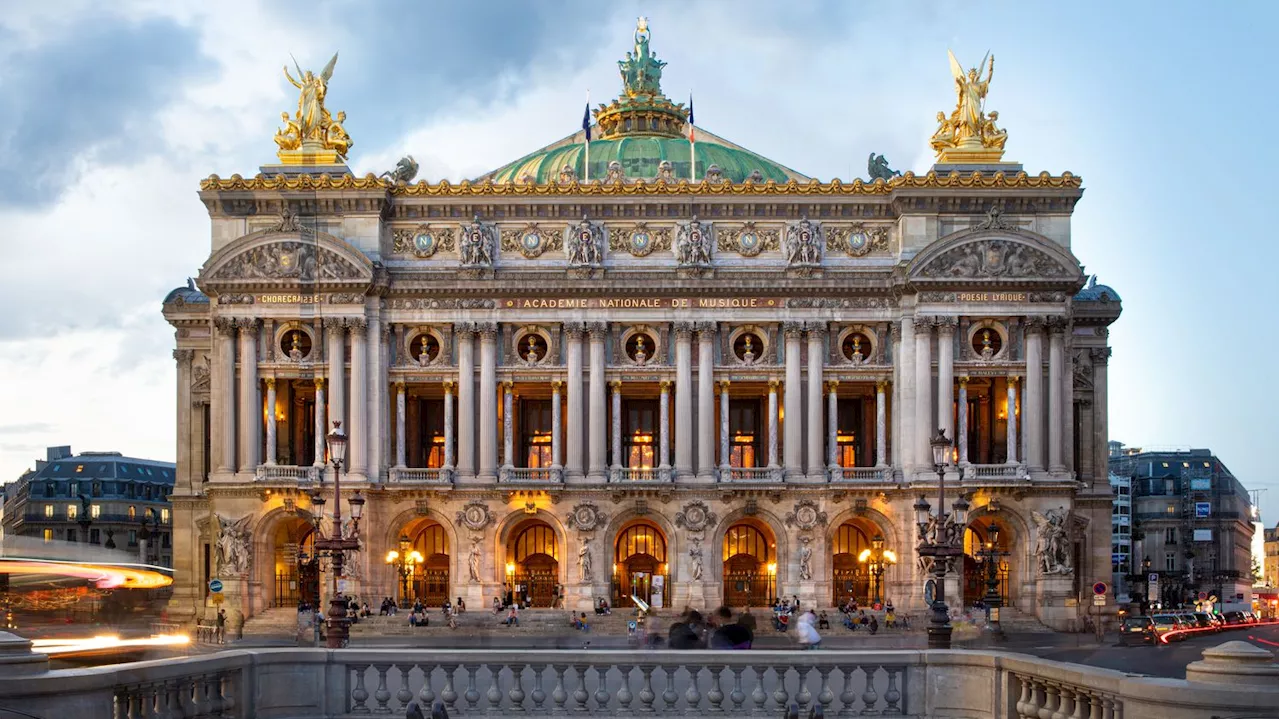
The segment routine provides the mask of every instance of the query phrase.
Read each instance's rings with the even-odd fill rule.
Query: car
[[[1221,614],[1210,614],[1209,616],[1215,627],[1218,631],[1222,631],[1226,629],[1226,624]]]
[[[1143,644],[1153,644],[1156,640],[1156,627],[1151,617],[1145,616],[1127,616],[1121,621],[1119,641],[1121,645]]]
[[[1191,615],[1197,623],[1197,627],[1203,629],[1212,629],[1216,630],[1216,625],[1209,614],[1204,612],[1198,612]]]
[[[1245,624],[1247,622],[1242,611],[1233,611],[1223,612],[1223,619],[1228,626],[1237,626]]]
[[[1256,616],[1252,611],[1244,611],[1243,614],[1247,623],[1257,623],[1258,620]]]
[[[1175,616],[1171,614],[1159,614],[1151,617],[1156,637],[1162,637],[1167,634],[1173,633],[1169,641],[1180,640],[1185,637],[1184,626],[1182,622]]]

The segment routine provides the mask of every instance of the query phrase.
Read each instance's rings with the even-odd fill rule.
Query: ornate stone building
[[[381,560],[404,536],[425,556],[407,591],[433,602],[460,595],[475,607],[512,588],[534,605],[588,606],[596,597],[627,604],[633,594],[666,607],[762,604],[782,595],[825,606],[850,596],[919,609],[923,604],[912,503],[938,492],[929,440],[939,427],[958,442],[945,476],[949,503],[962,493],[972,505],[965,545],[972,555],[993,522],[1003,529],[1000,589],[1011,605],[1064,629],[1076,618],[1081,590],[1110,577],[1111,501],[1107,470],[1107,326],[1120,315],[1118,298],[1090,290],[1071,248],[1071,214],[1083,191],[1078,176],[1026,175],[1017,164],[992,162],[992,141],[954,112],[941,129],[944,163],[924,175],[892,173],[880,158],[874,181],[818,182],[688,124],[688,110],[660,94],[660,70],[643,27],[623,69],[624,93],[595,111],[588,156],[582,131],[470,183],[412,183],[412,160],[386,178],[353,176],[342,164],[308,165],[329,150],[296,143],[301,123],[290,122],[280,164],[251,179],[209,177],[199,190],[212,222],[210,255],[194,283],[170,293],[163,314],[177,330],[176,616],[209,612],[207,580],[220,578],[233,616],[293,605],[323,587],[312,552],[312,494],[332,489],[323,436],[338,419],[350,438],[342,486],[368,499],[348,591],[371,601],[402,593],[395,570]],[[1060,562],[1042,562],[1033,511],[1065,523]],[[976,556],[967,556],[950,580],[950,599],[970,601],[983,591]],[[898,563],[876,565],[878,547],[896,552]],[[987,148],[969,158],[963,147],[981,140]]]

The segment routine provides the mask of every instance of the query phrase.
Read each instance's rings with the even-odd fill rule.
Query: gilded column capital
[[[608,324],[605,322],[592,322],[587,324],[587,331],[592,341],[603,341],[607,338],[608,332]]]
[[[213,321],[216,332],[221,335],[226,336],[234,336],[237,330],[237,323],[235,318],[229,317],[215,317]]]
[[[1019,382],[1021,378],[1019,375],[1009,375],[1006,379],[1008,384],[1013,387],[1016,387]]]
[[[505,379],[502,383],[504,391],[505,392],[509,393],[513,392],[514,386],[513,380],[509,379]]]
[[[731,384],[730,380],[726,379],[721,379],[716,382],[716,387],[717,391],[722,392],[727,392]]]
[[[571,322],[563,324],[567,337],[574,340],[581,340],[584,336],[586,332],[586,324],[579,322]]]
[[[876,387],[878,392],[883,392],[887,391],[891,383],[891,382],[887,380],[882,379],[876,381]],[[963,379],[967,380],[967,377]]]
[[[828,393],[836,393],[839,386],[840,381],[835,379],[826,381],[826,389]]]
[[[265,377],[264,380],[265,386],[269,389],[274,389],[276,385],[276,378],[272,377]]]
[[[193,361],[195,352],[189,349],[175,349],[173,352],[173,356],[179,365],[188,365]]]
[[[446,380],[442,382],[443,391],[448,395],[452,394],[455,388],[455,383],[450,380]]]
[[[497,323],[493,322],[480,322],[475,325],[476,329],[482,341],[495,341],[497,337],[498,331]]]
[[[691,322],[675,322],[673,325],[673,330],[678,339],[684,339],[686,340],[690,338],[695,328],[695,324]]]
[[[556,379],[549,382],[554,394],[555,393],[559,393],[561,390],[564,384],[560,379]]]
[[[957,378],[960,387],[967,387],[968,382],[970,381],[970,377],[966,375],[962,375]]]
[[[609,382],[611,389],[613,394],[620,394],[622,386],[622,380],[614,379]]]
[[[350,332],[364,331],[367,327],[367,320],[363,317],[354,317],[345,319],[345,325]]]
[[[659,382],[660,392],[663,393],[669,393],[671,384],[670,380],[662,380]]]
[[[776,378],[769,378],[768,383],[769,389],[771,393],[777,393],[781,381]]]
[[[397,379],[395,382],[396,392],[403,395],[406,391],[406,383],[404,379]]]
[[[802,335],[805,329],[803,321],[784,321],[782,324],[782,328],[785,335],[788,339],[799,339]]]
[[[474,337],[476,333],[475,325],[471,323],[462,322],[453,324],[453,332],[455,336],[461,339],[469,339]]]
[[[317,390],[322,391],[325,389],[326,381],[325,377],[315,377],[313,381]]]
[[[1112,352],[1111,347],[1102,347],[1100,348],[1093,348],[1089,350],[1089,355],[1091,360],[1094,365],[1107,365]]]

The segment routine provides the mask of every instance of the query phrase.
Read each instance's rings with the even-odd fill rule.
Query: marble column
[[[954,411],[953,402],[954,390],[953,373],[954,342],[957,320],[953,317],[944,317],[939,319],[938,328],[937,427],[945,430],[948,437],[953,439],[957,437],[954,425]]]
[[[1050,331],[1048,421],[1049,426],[1048,443],[1048,454],[1049,470],[1053,472],[1064,472],[1063,451],[1064,428],[1063,423],[1063,404],[1064,328],[1065,322],[1060,318],[1054,318]]]
[[[659,470],[666,470],[670,469],[669,433],[670,413],[669,409],[670,397],[670,382],[663,379],[660,383],[659,426]]]
[[[957,410],[958,416],[957,439],[959,464],[963,466],[969,464],[968,451],[968,406],[967,385],[969,380],[969,376],[962,376],[958,378],[959,387],[958,392],[958,403]]]
[[[396,424],[395,467],[406,467],[406,386],[403,381],[397,381],[395,385],[396,397]]]
[[[455,463],[455,451],[454,447],[455,439],[454,383],[446,380],[443,384],[444,445],[444,453],[442,468],[452,470]]]
[[[461,478],[474,479],[476,449],[475,438],[476,418],[474,352],[475,328],[469,324],[456,324],[454,330],[454,336],[458,344],[457,424],[457,438],[456,447],[457,473]]]
[[[676,365],[677,371],[675,409],[675,435],[676,439],[675,466],[677,480],[688,480],[693,472],[693,454],[692,449],[694,432],[692,406],[693,387],[692,378],[692,323],[680,322],[675,324],[676,347]]]
[[[898,403],[894,409],[895,423],[899,425],[898,438],[900,446],[898,454],[903,473],[908,475],[920,467],[922,462],[931,463],[931,454],[923,456],[917,455],[916,433],[916,396],[918,389],[915,371],[916,339],[915,321],[913,317],[907,316],[901,319],[901,355],[902,359],[897,386],[898,392]],[[925,417],[919,420],[927,425],[929,418]]]
[[[216,354],[211,367],[212,420],[211,444],[214,455],[212,465],[219,474],[232,474],[236,468],[235,444],[236,424],[235,389],[235,344],[236,328],[234,319],[220,317],[214,319]]]
[[[515,415],[514,402],[514,389],[512,380],[507,380],[503,382],[502,407],[503,443],[503,468],[510,468],[514,467],[514,419]]]
[[[276,386],[276,381],[274,377],[269,377],[264,380],[267,391],[265,410],[266,426],[265,458],[264,463],[272,467],[277,464],[277,427],[276,404],[277,397]]]
[[[613,379],[610,383],[611,391],[611,412],[610,420],[612,451],[611,476],[621,471],[622,467],[622,398],[621,391],[622,381]]]
[[[886,382],[877,380],[876,387],[876,457],[877,467],[888,467],[888,458],[886,454],[887,429],[886,424]]]
[[[915,337],[915,351],[913,361],[916,388],[915,397],[915,418],[914,453],[918,462],[923,462],[924,458],[932,458],[932,451],[930,441],[938,428],[929,426],[933,423],[931,381],[931,355],[932,325],[927,319],[917,318]]]
[[[607,424],[605,374],[605,341],[608,327],[605,323],[591,323],[589,330],[590,339],[588,401],[589,414],[588,419],[589,455],[588,478],[600,483],[606,480],[606,463],[607,459],[606,438]]]
[[[368,399],[366,413],[366,461],[364,470],[370,482],[380,481],[384,458],[389,454],[383,447],[389,445],[389,386],[388,365],[384,351],[384,336],[383,325],[376,311],[367,319],[366,340],[366,370],[365,392]]]
[[[254,473],[260,461],[262,414],[262,407],[259,397],[257,357],[258,332],[261,322],[255,318],[242,318],[238,320],[239,330],[239,357],[240,371],[239,394],[239,418],[240,422],[239,443],[240,457],[239,472]]]
[[[698,455],[697,476],[700,481],[715,481],[715,465],[714,374],[714,343],[716,323],[698,323],[699,348],[698,369]]]
[[[1018,440],[1017,384],[1018,376],[1008,376],[1007,381],[1007,409],[1006,413],[1007,419],[1007,446],[1006,450],[1008,463],[1015,465],[1018,461],[1017,452]]]
[[[554,379],[551,383],[552,397],[551,401],[552,417],[552,469],[562,469],[562,447],[561,443],[562,427],[562,411],[561,407],[562,381]]]
[[[314,457],[313,466],[323,469],[326,465],[325,455],[326,451],[326,406],[327,408],[325,393],[326,381],[324,377],[316,377],[314,381],[315,385],[314,447],[313,451]]]
[[[340,318],[325,319],[325,329],[328,346],[326,354],[328,362],[328,407],[327,414],[328,422],[323,433],[325,436],[332,430],[334,421],[343,422],[343,427],[347,428],[345,407],[346,367],[345,336],[346,332],[345,321]]]
[[[480,336],[480,355],[479,414],[480,418],[479,437],[478,478],[487,481],[497,480],[497,384],[496,369],[497,359],[496,354],[497,327],[495,323],[481,323],[478,328]]]
[[[1112,351],[1109,347],[1091,348],[1089,355],[1093,368],[1092,418],[1093,431],[1087,439],[1082,437],[1082,441],[1088,441],[1093,454],[1095,482],[1099,488],[1105,487],[1108,481],[1106,471],[1109,453],[1108,400],[1108,364]]]
[[[585,333],[585,326],[580,323],[569,323],[564,326],[567,339],[566,360],[567,380],[567,418],[565,431],[566,443],[566,455],[564,465],[566,480],[580,480],[584,473],[582,444],[583,440],[583,340]]]
[[[1026,436],[1026,452],[1025,463],[1032,469],[1044,469],[1043,438],[1043,364],[1042,355],[1044,324],[1043,318],[1029,317],[1025,323],[1026,332],[1025,343],[1026,371],[1024,391],[1023,417],[1023,431]]]
[[[778,446],[778,387],[779,383],[776,378],[769,378],[768,383],[769,388],[768,396],[767,438],[768,446],[768,467],[773,468],[779,467]]]
[[[368,449],[374,439],[369,436],[368,409],[368,348],[366,338],[367,323],[364,318],[349,319],[351,350],[350,370],[351,385],[350,427],[347,432],[348,440],[348,472],[359,477],[368,478]]]
[[[828,468],[832,474],[840,468],[838,448],[838,392],[839,380],[832,380],[827,383],[827,441],[828,445],[827,454],[827,462]]]
[[[191,441],[194,435],[192,427],[194,410],[191,397],[193,350],[187,349],[174,349],[172,355],[176,363],[176,435],[178,439],[176,451],[175,474],[175,494],[189,494],[193,485],[201,485],[196,477],[199,473],[193,460],[196,443]],[[81,536],[80,541],[88,542],[88,535]]]
[[[1075,450],[1077,433],[1076,400],[1074,390],[1076,357],[1073,349],[1072,324],[1067,320],[1064,332],[1063,365],[1061,371],[1062,410],[1060,414],[1063,430],[1061,443],[1064,468],[1069,475],[1076,478],[1080,477],[1079,469],[1076,465],[1076,454]]]
[[[784,322],[785,348],[785,373],[783,421],[785,434],[783,447],[785,471],[785,475],[788,481],[795,481],[803,476],[803,460],[801,374],[801,337],[803,333],[802,322]]]
[[[727,479],[731,464],[730,457],[730,426],[729,407],[730,399],[729,390],[730,384],[729,380],[722,380],[717,383],[720,397],[720,419],[719,423],[720,443],[720,461],[721,481]]]
[[[806,404],[807,474],[810,481],[821,481],[826,475],[826,459],[823,450],[825,432],[823,430],[823,385],[824,363],[823,358],[825,327],[822,323],[813,323],[808,326],[807,380],[808,394]]]

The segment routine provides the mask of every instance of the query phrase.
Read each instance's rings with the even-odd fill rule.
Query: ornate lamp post
[[[870,599],[873,604],[882,600],[882,577],[888,565],[896,564],[897,559],[895,551],[883,549],[884,537],[878,534],[872,538],[872,548],[864,549],[858,556],[859,562],[865,564],[870,577],[872,586]]]
[[[1000,528],[993,520],[988,527],[986,539],[980,552],[986,575],[986,592],[983,599],[986,609],[986,617],[988,626],[994,639],[1003,640],[1004,636],[999,621],[999,611],[1002,605],[1002,596],[998,590],[999,582],[999,566],[1001,559],[1005,554],[999,547]]]
[[[967,521],[969,503],[961,496],[954,501],[951,513],[945,512],[945,473],[953,452],[951,441],[941,428],[931,443],[935,470],[938,476],[938,505],[936,514],[931,513],[931,506],[923,496],[913,505],[918,529],[917,554],[930,560],[934,586],[931,603],[932,615],[927,631],[929,649],[950,649],[952,629],[945,599],[945,580],[949,567],[963,552],[963,534]]]
[[[414,574],[416,565],[421,564],[425,559],[420,552],[410,549],[410,538],[406,535],[401,535],[399,542],[399,550],[390,550],[387,554],[385,560],[386,564],[394,566],[400,578],[401,588],[401,597],[400,604],[402,608],[407,608],[409,604],[409,580]]]
[[[359,525],[365,501],[358,491],[348,500],[353,521],[351,536],[343,536],[340,483],[347,443],[347,438],[341,427],[341,421],[333,421],[334,428],[327,438],[330,460],[335,470],[334,493],[335,508],[332,517],[332,527],[329,534],[324,533],[322,519],[325,500],[318,492],[312,496],[312,503],[316,509],[314,550],[317,557],[324,553],[329,557],[333,575],[333,585],[326,625],[328,629],[326,646],[331,649],[344,647],[348,637],[348,622],[346,616],[346,602],[339,590],[346,551],[359,551]]]

